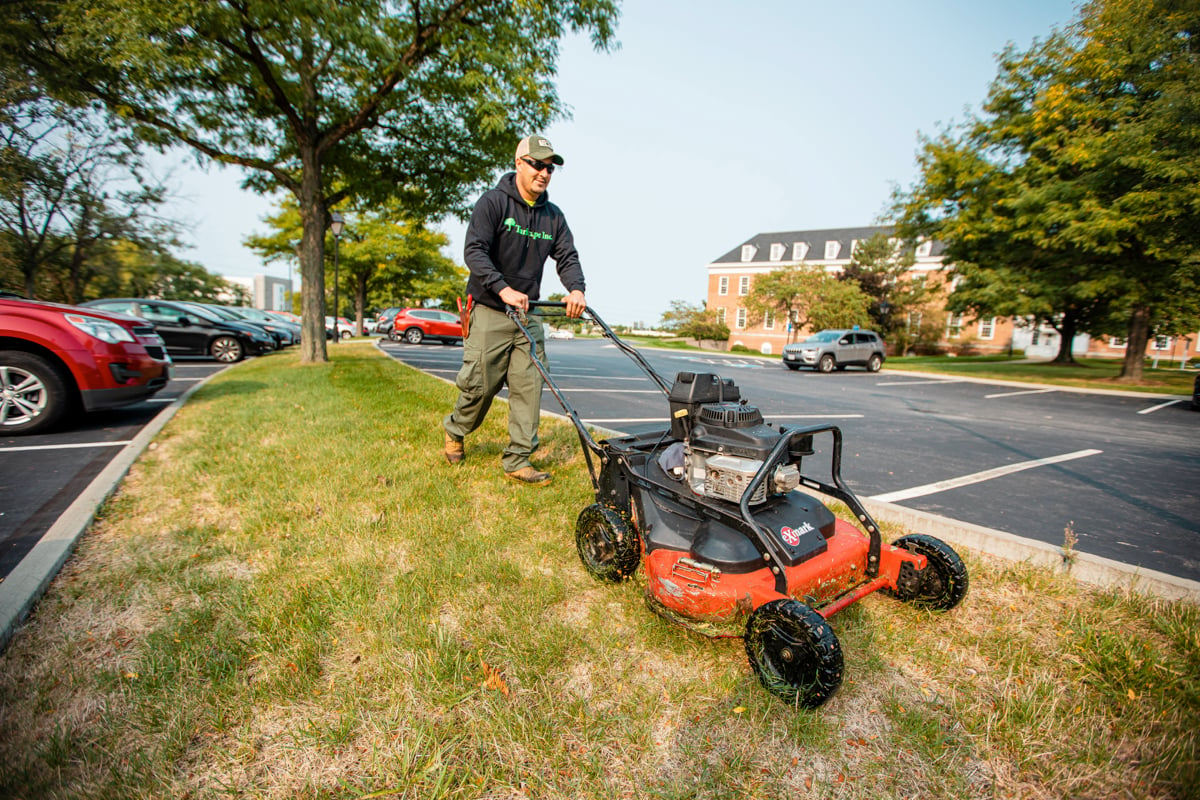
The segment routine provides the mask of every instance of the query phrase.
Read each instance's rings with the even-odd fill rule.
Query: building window
[[[746,329],[747,312],[745,308],[738,308],[736,314],[736,329]]]
[[[786,249],[784,245],[779,243],[773,243],[770,248],[770,253],[769,257],[771,261],[780,261]]]
[[[718,323],[722,324],[722,325],[726,324],[727,316],[727,308],[721,307],[716,310],[716,316]]]
[[[805,259],[809,250],[809,245],[805,242],[796,242],[793,244],[792,259],[795,261],[801,261]]]
[[[764,317],[764,322],[763,326],[765,330],[774,330],[775,321],[773,313],[770,311],[766,311]]]
[[[741,296],[745,296],[749,294],[750,288],[750,276],[741,276],[739,279],[739,285],[738,294]]]
[[[718,284],[718,295],[723,296],[728,295],[729,280],[728,276],[720,276]]]
[[[926,240],[922,239],[918,240],[918,244],[915,250],[915,256],[919,258],[927,257],[931,256],[933,240]]]
[[[1127,344],[1127,340],[1123,337],[1109,337],[1109,346],[1115,348],[1125,348]]]
[[[747,244],[742,246],[741,251],[741,260],[744,262],[752,261],[758,248],[753,245]]]
[[[1172,337],[1168,336],[1160,336],[1155,336],[1153,347],[1154,350],[1163,351],[1171,349]]]
[[[947,317],[946,328],[946,338],[951,339],[956,339],[960,337],[963,323],[963,314],[948,313]]]
[[[979,338],[983,340],[991,340],[994,336],[996,318],[993,317],[988,319],[980,321],[978,326],[979,334]]]
[[[824,258],[827,260],[832,260],[837,259],[841,248],[841,243],[835,240],[831,240],[825,242],[825,253]]]

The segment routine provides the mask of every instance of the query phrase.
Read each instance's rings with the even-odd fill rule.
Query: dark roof
[[[891,236],[896,227],[891,225],[786,232],[760,233],[746,240],[710,263],[742,263],[741,252],[745,244],[754,245],[757,249],[754,262],[768,261],[771,244],[783,244],[786,249],[782,261],[792,261],[792,245],[797,242],[806,242],[810,246],[806,261],[824,261],[825,242],[832,240],[840,241],[841,245],[838,261],[849,259],[851,241],[863,241],[879,233]],[[941,255],[943,248],[940,242],[934,241],[931,256]]]

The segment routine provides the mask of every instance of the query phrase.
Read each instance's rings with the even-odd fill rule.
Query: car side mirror
[[[191,321],[189,317],[185,316],[180,316],[177,321],[180,326],[186,327],[190,325]]]
[[[839,340],[839,344],[844,345],[846,345],[850,343],[850,342],[849,338],[841,338],[843,339]]]

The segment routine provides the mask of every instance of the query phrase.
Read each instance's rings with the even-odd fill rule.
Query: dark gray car
[[[879,335],[871,331],[851,329],[828,329],[813,335],[803,341],[786,345],[782,356],[783,364],[793,371],[805,366],[824,373],[843,369],[847,366],[862,366],[871,372],[878,372],[885,359],[885,344]]]

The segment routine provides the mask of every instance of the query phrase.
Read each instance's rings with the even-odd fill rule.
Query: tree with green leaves
[[[869,309],[872,302],[855,281],[842,281],[822,268],[789,266],[755,277],[745,303],[748,319],[753,324],[761,323],[768,314],[791,324],[788,341],[796,341],[800,331],[870,325]]]
[[[668,310],[663,313],[660,322],[660,327],[677,335],[694,339],[700,342],[709,341],[727,341],[730,335],[729,327],[717,319],[715,312],[709,310],[704,302],[694,305],[681,300],[672,300]]]
[[[397,305],[424,306],[433,301],[448,309],[455,309],[455,298],[465,292],[466,271],[441,253],[448,241],[445,235],[418,223],[404,220],[399,209],[379,208],[367,204],[347,213],[339,249],[339,298],[354,305],[352,315],[360,331],[368,308]],[[272,232],[248,237],[242,243],[269,263],[295,258],[295,249],[302,233],[302,221],[294,198],[284,197],[277,213],[264,220]]]
[[[869,325],[886,339],[890,339],[893,333],[904,327],[911,314],[926,309],[940,294],[926,276],[911,272],[915,262],[914,248],[907,246],[899,246],[896,240],[882,233],[878,233],[857,244],[849,262],[838,276],[839,280],[855,282],[870,301],[868,312],[871,320]]]
[[[918,184],[896,198],[901,234],[934,236],[945,244],[947,258],[966,279],[962,301],[981,311],[1026,313],[1061,326],[1067,350],[1076,331],[1124,335],[1128,342],[1121,380],[1140,381],[1147,342],[1151,334],[1200,326],[1196,297],[1200,272],[1200,112],[1200,4],[1178,0],[1094,0],[1083,5],[1075,22],[1024,52],[1008,49],[980,117],[923,145]],[[1007,290],[1012,302],[996,302]]]
[[[0,5],[0,45],[62,96],[100,102],[134,126],[144,138],[162,146],[185,144],[202,157],[249,170],[246,186],[261,191],[285,190],[296,198],[303,226],[300,248],[303,295],[302,362],[326,361],[323,300],[325,295],[324,232],[331,211],[351,193],[369,201],[399,201],[411,219],[429,219],[464,206],[498,165],[510,161],[516,140],[565,114],[554,83],[559,40],[569,32],[587,32],[598,49],[611,47],[618,12],[615,0],[540,0],[515,4],[507,0],[347,0],[333,4],[319,0],[222,0],[183,4],[169,0],[15,0]]]
[[[0,65],[0,237],[19,281],[10,285],[28,297],[76,303],[84,299],[85,286],[99,268],[104,244],[122,240],[140,240],[153,246],[174,242],[173,229],[154,214],[166,195],[161,186],[147,178],[138,142],[125,131],[113,128],[100,115],[47,98],[37,86],[5,62]]]

